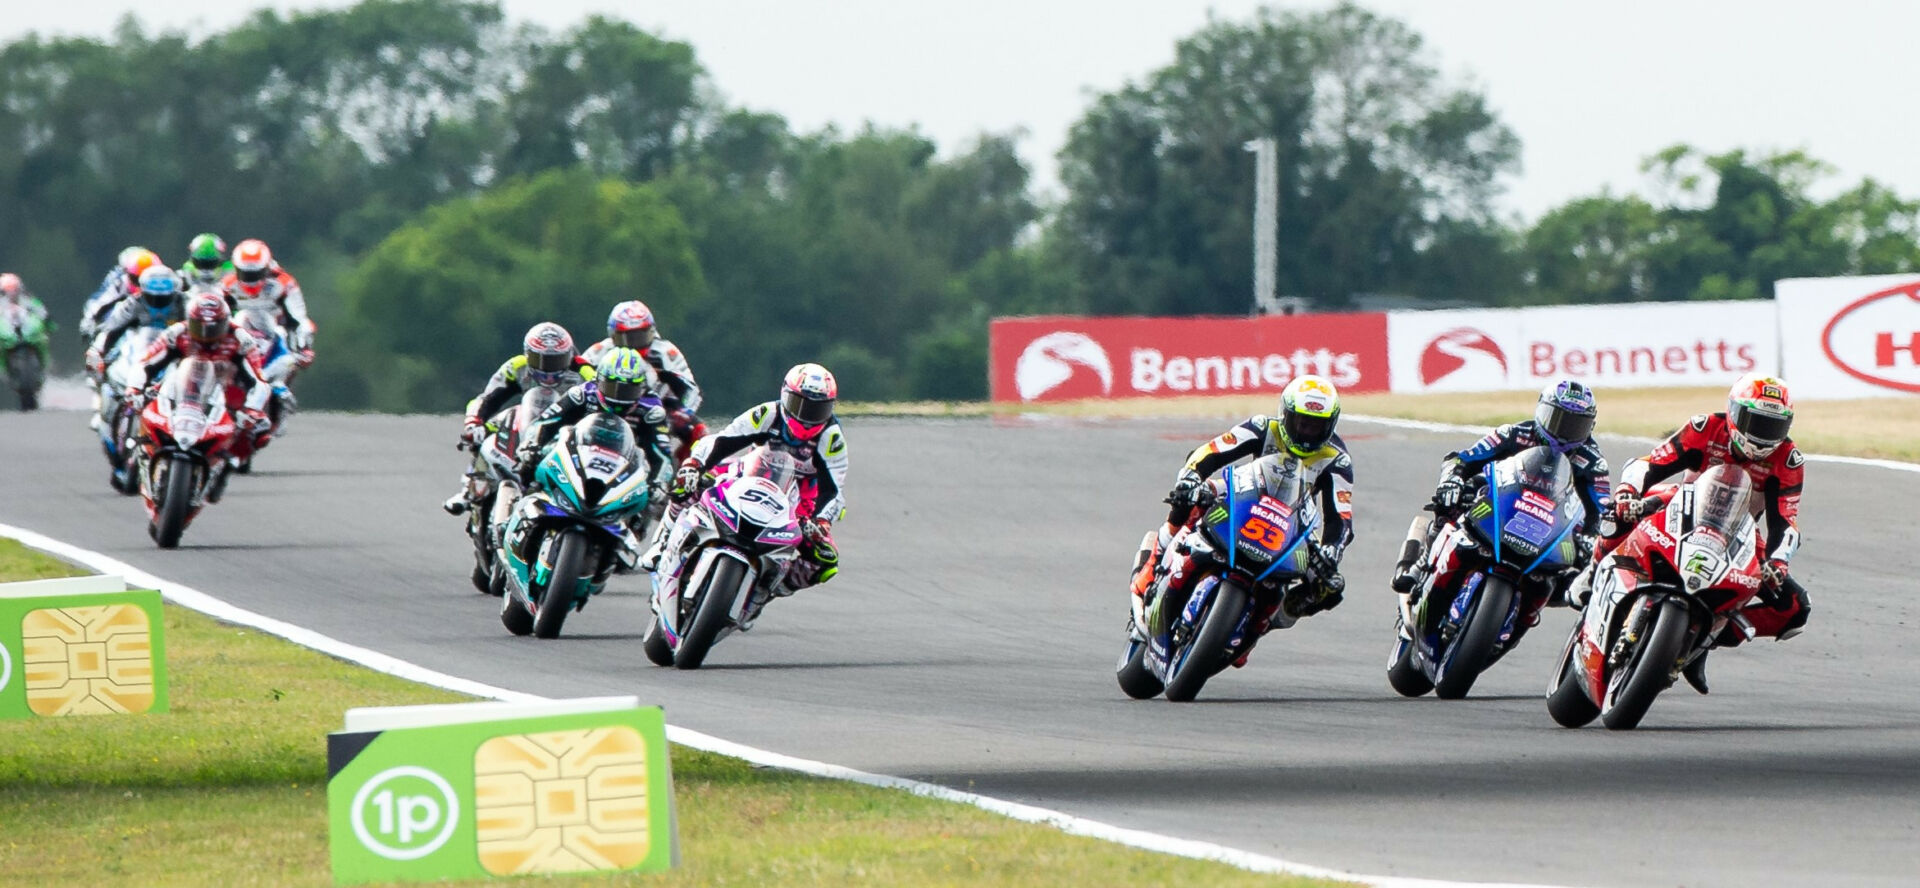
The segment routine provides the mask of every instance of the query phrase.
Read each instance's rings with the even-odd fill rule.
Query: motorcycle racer
[[[676,472],[671,495],[673,502],[651,547],[641,560],[642,569],[654,570],[665,552],[676,544],[676,517],[707,481],[709,471],[737,453],[756,445],[768,445],[791,454],[797,467],[800,499],[795,511],[803,531],[800,554],[774,593],[782,596],[826,582],[838,574],[839,556],[831,534],[832,527],[845,513],[844,483],[849,463],[845,438],[834,412],[838,385],[831,372],[819,364],[805,363],[792,367],[783,379],[779,398],[747,409],[716,434],[703,438]]]
[[[160,263],[158,256],[144,247],[130,246],[121,251],[114,266],[110,268],[96,292],[88,298],[84,306],[79,331],[83,338],[90,340],[96,333],[101,322],[120,301],[137,293],[139,275],[148,268]]]
[[[251,356],[254,346],[247,335],[233,325],[228,304],[216,294],[204,293],[190,298],[184,312],[184,320],[170,325],[150,348],[127,395],[131,399],[146,399],[145,389],[152,387],[169,366],[188,357],[198,357],[234,368],[228,378],[228,408],[234,410],[236,430],[245,437],[241,452],[249,454],[264,447],[271,438],[272,425],[265,412],[272,388],[261,375]],[[222,468],[223,473],[232,470],[237,458],[231,456]],[[224,490],[224,484],[215,484],[212,490]],[[209,499],[217,502],[218,496],[209,492]]]
[[[34,315],[37,319],[44,320],[47,313],[43,302],[26,289],[20,276],[14,273],[0,273],[0,298],[24,306],[27,312]]]
[[[313,335],[317,328],[308,314],[303,293],[296,279],[276,263],[268,246],[258,239],[247,239],[234,246],[231,257],[233,271],[222,279],[220,285],[234,314],[249,310],[265,310],[280,327],[287,339],[288,346],[310,362]]]
[[[668,411],[674,436],[689,446],[705,434],[706,429],[696,414],[704,399],[683,352],[671,342],[659,336],[651,310],[641,301],[632,300],[616,304],[608,318],[608,337],[589,347],[584,356],[591,364],[611,348],[626,347],[640,351],[655,371],[659,382],[655,393]]]
[[[94,378],[100,378],[107,364],[115,358],[121,338],[135,327],[148,326],[164,329],[183,317],[180,302],[181,279],[177,273],[163,265],[148,267],[139,278],[138,297],[120,301],[100,324],[84,358],[88,373]]]
[[[1601,539],[1594,561],[1568,594],[1583,605],[1597,571],[1648,508],[1641,496],[1669,479],[1684,480],[1716,465],[1732,465],[1748,473],[1763,505],[1766,548],[1761,602],[1747,606],[1714,643],[1719,647],[1738,645],[1749,638],[1772,637],[1784,641],[1802,632],[1811,609],[1806,590],[1788,574],[1800,537],[1796,522],[1803,485],[1805,458],[1788,435],[1794,413],[1787,383],[1776,377],[1748,373],[1730,388],[1727,411],[1695,416],[1644,456],[1628,463],[1614,492],[1613,513],[1618,525],[1614,537]],[[1684,674],[1697,691],[1707,693],[1703,656],[1690,664]]]
[[[545,388],[563,392],[595,377],[594,367],[575,352],[574,340],[564,328],[554,322],[542,322],[529,329],[523,339],[523,352],[504,361],[492,376],[480,394],[469,402],[460,439],[476,452],[472,472],[485,472],[477,448],[488,433],[488,420],[531,388]],[[470,483],[463,483],[461,491],[443,503],[443,509],[453,515],[463,514],[472,504]]]
[[[1539,394],[1532,419],[1500,426],[1471,446],[1445,455],[1429,514],[1418,515],[1411,524],[1391,585],[1395,593],[1412,593],[1418,589],[1426,549],[1439,529],[1473,501],[1473,488],[1487,464],[1536,446],[1545,446],[1566,458],[1573,471],[1585,510],[1585,522],[1574,540],[1582,555],[1575,563],[1583,563],[1600,530],[1601,519],[1610,505],[1608,464],[1591,435],[1598,412],[1593,390],[1576,380],[1563,380],[1546,385]],[[1528,626],[1536,624],[1547,599],[1529,597],[1523,623]]]
[[[224,240],[214,233],[202,233],[192,239],[188,245],[189,257],[179,270],[189,289],[218,289],[226,275],[234,271],[234,266],[227,260],[228,248]]]
[[[1335,430],[1340,412],[1338,392],[1330,381],[1310,374],[1296,378],[1282,391],[1277,416],[1255,415],[1192,451],[1167,498],[1170,508],[1166,524],[1145,534],[1136,562],[1131,586],[1134,596],[1146,596],[1154,584],[1162,553],[1175,541],[1176,534],[1199,515],[1196,506],[1213,488],[1208,480],[1217,470],[1246,457],[1284,454],[1321,499],[1322,526],[1320,539],[1311,550],[1313,578],[1297,601],[1290,596],[1277,611],[1262,615],[1261,634],[1277,622],[1284,629],[1300,618],[1335,607],[1343,600],[1344,580],[1337,568],[1352,535],[1352,459]]]

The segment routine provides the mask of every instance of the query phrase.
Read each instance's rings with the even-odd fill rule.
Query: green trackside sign
[[[465,879],[526,874],[604,871],[662,872],[674,866],[678,856],[671,779],[663,713],[659,707],[641,707],[633,696],[527,703],[481,703],[358,709],[347,712],[345,730],[328,735],[330,848],[334,882],[345,885],[377,881]]]
[[[102,714],[132,714],[167,711],[168,703],[160,594],[150,590],[127,590],[121,577],[91,576],[0,584],[0,720]]]

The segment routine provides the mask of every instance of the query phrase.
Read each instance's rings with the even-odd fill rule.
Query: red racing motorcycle
[[[1763,537],[1754,513],[1754,491],[1748,473],[1727,464],[1710,468],[1689,484],[1663,485],[1648,493],[1645,515],[1599,569],[1590,598],[1567,643],[1548,696],[1548,712],[1561,726],[1580,727],[1598,717],[1609,730],[1636,728],[1653,702],[1693,660],[1704,655],[1729,623],[1743,624],[1737,614],[1762,590]]]
[[[227,404],[224,368],[200,357],[188,357],[166,373],[155,395],[141,409],[136,471],[149,520],[149,535],[161,549],[176,548],[186,527],[199,511],[215,478],[225,481],[221,470],[238,434]]]

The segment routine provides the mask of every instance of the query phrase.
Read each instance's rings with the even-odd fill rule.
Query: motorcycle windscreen
[[[1305,549],[1299,544],[1317,523],[1317,509],[1301,476],[1297,462],[1274,453],[1230,470],[1227,479],[1228,497],[1212,527],[1215,538],[1231,546],[1229,564],[1249,569],[1261,576],[1276,569],[1304,571]]]
[[[797,507],[798,503],[797,467],[791,455],[783,450],[760,445],[753,448],[741,462],[740,476],[763,478],[776,488],[786,492],[790,508]]]
[[[1482,521],[1482,533],[1499,542],[1503,556],[1508,554],[1530,570],[1542,563],[1562,563],[1572,560],[1569,532],[1583,517],[1583,507],[1577,495],[1573,470],[1565,457],[1546,447],[1534,447],[1497,462],[1493,472],[1494,490],[1489,492],[1495,507]]]
[[[1689,592],[1697,592],[1719,583],[1745,549],[1735,544],[1751,535],[1753,488],[1749,473],[1725,464],[1708,469],[1691,484],[1692,521],[1680,544],[1678,569]]]
[[[632,431],[625,421],[612,415],[597,412],[578,421],[573,427],[575,455],[582,477],[580,504],[589,515],[635,508],[644,504],[646,477],[635,469],[642,464]]]
[[[161,397],[166,406],[171,433],[176,442],[187,447],[195,446],[225,406],[225,376],[220,365],[199,357],[188,357],[167,372],[161,387]]]

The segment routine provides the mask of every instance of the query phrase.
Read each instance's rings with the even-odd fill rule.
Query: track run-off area
[[[619,577],[552,642],[507,636],[493,600],[472,591],[463,523],[438,511],[462,470],[452,418],[306,414],[191,525],[177,552],[153,548],[138,499],[114,493],[83,412],[0,415],[1,520],[112,557],[241,607],[437,671],[541,697],[634,694],[665,707],[671,724],[773,752],[920,780],[1114,824],[1344,871],[1434,879],[1586,885],[1912,885],[1920,872],[1920,608],[1914,602],[1920,473],[1824,462],[1810,464],[1795,570],[1814,596],[1813,620],[1803,637],[1715,652],[1708,667],[1714,694],[1700,698],[1682,683],[1661,696],[1639,731],[1561,730],[1547,716],[1542,695],[1573,615],[1556,609],[1462,701],[1398,698],[1383,678],[1395,611],[1386,580],[1408,521],[1430,492],[1439,456],[1472,436],[1343,419],[1356,467],[1357,537],[1345,560],[1346,603],[1263,640],[1247,667],[1215,677],[1195,704],[1126,700],[1111,675],[1123,640],[1129,559],[1185,453],[1227,422],[1175,419],[1113,421],[848,418],[850,512],[836,531],[845,569],[832,583],[774,603],[750,633],[728,637],[696,673],[652,668],[639,648],[646,612],[644,575]],[[1615,466],[1646,445],[1603,439]]]

